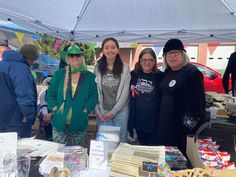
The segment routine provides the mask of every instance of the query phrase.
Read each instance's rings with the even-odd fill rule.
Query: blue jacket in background
[[[12,50],[8,50],[3,53],[3,58],[0,64],[0,124],[8,126],[29,126],[33,125],[36,117],[37,105],[37,94],[35,82],[30,70],[27,62],[20,53]],[[22,120],[25,116],[27,122],[23,124]]]

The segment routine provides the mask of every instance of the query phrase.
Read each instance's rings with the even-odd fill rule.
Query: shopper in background
[[[165,71],[164,76],[160,84],[161,98],[160,111],[160,115],[158,125],[158,134],[157,138],[160,145],[171,146],[177,146],[181,150],[183,154],[186,154],[186,142],[187,134],[194,134],[198,127],[206,121],[205,116],[205,96],[203,80],[203,75],[196,67],[189,63],[189,59],[182,43],[179,39],[170,39],[165,43],[163,50],[164,64],[166,67]]]
[[[9,40],[4,39],[0,39],[0,62],[2,59],[3,52],[9,48],[8,41]]]
[[[39,96],[39,101],[40,111],[38,115],[40,123],[40,128],[39,133],[40,131],[40,137],[41,135],[43,139],[50,140],[52,139],[52,125],[51,127],[52,113],[49,111],[48,106],[46,100],[46,98],[48,87],[50,83],[51,78],[49,77],[44,80],[44,83],[46,87],[40,91]]]
[[[228,94],[231,88],[229,88],[229,81],[231,82],[232,86],[232,95],[235,96],[236,94],[236,52],[232,53],[228,61],[228,63],[225,71],[223,77],[222,83],[226,94]],[[229,80],[230,78],[230,74],[231,76],[231,80]]]
[[[97,89],[95,81],[95,75],[92,73],[86,70],[83,64],[84,56],[84,52],[76,45],[71,45],[67,50],[67,60],[68,66],[58,70],[54,74],[51,80],[47,93],[46,100],[48,104],[49,110],[53,113],[53,118],[51,122],[53,127],[53,141],[69,145],[84,145],[84,139],[88,125],[88,114],[92,112],[97,103]]]
[[[31,128],[36,118],[37,108],[37,94],[35,82],[30,70],[29,67],[38,57],[38,50],[36,46],[32,45],[25,45],[20,48],[20,53],[16,51],[12,50],[6,50],[3,54],[3,58],[0,64],[0,99],[1,97],[0,106],[0,132],[17,132],[19,137],[23,138],[31,136]]]
[[[117,40],[113,38],[106,38],[102,43],[102,50],[103,54],[101,58],[99,58],[95,66],[94,71],[96,75],[96,79],[98,91],[98,96],[99,100],[97,105],[95,109],[95,114],[96,112],[98,126],[103,125],[116,126],[121,128],[120,135],[120,142],[126,142],[127,138],[127,126],[129,111],[129,93],[130,73],[129,66],[123,63],[119,54],[119,45]]]
[[[128,125],[128,129],[132,137],[133,129],[137,130],[136,131],[137,135],[140,145],[156,145],[157,143],[156,133],[157,127],[157,123],[159,115],[160,93],[159,86],[163,73],[158,70],[156,66],[156,55],[154,51],[150,48],[145,48],[140,53],[138,62],[136,63],[135,68],[131,73],[130,90],[130,111]]]

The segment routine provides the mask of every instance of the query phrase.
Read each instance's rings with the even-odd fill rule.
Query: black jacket
[[[235,52],[233,53],[232,53],[228,61],[228,62],[225,72],[223,76],[223,80],[222,81],[225,92],[226,93],[228,93],[229,92],[231,88],[229,88],[229,77],[231,73],[232,92],[233,96],[236,95],[236,93],[234,93],[235,88],[236,90],[234,83],[236,79],[236,52]]]
[[[169,69],[166,70],[160,86],[161,94],[161,104],[159,121],[158,126],[158,135],[160,135],[157,140],[160,140],[159,144],[173,146],[177,146],[185,154],[186,142],[186,138],[187,134],[193,134],[198,128],[202,123],[206,122],[205,105],[205,95],[203,79],[203,75],[196,67],[191,64],[187,64],[180,70],[176,72]]]

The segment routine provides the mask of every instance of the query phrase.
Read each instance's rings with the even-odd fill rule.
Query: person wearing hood
[[[2,60],[2,56],[4,51],[8,49],[9,49],[8,40],[4,39],[0,39],[0,62]]]
[[[164,76],[160,84],[161,99],[160,108],[160,114],[157,129],[158,132],[157,135],[158,144],[168,146],[177,146],[182,153],[186,155],[186,139],[188,134],[194,134],[199,127],[206,121],[205,108],[205,94],[204,89],[203,76],[201,72],[193,65],[189,63],[189,58],[187,55],[181,40],[177,39],[170,39],[165,43],[163,50],[163,61],[166,68],[164,74]]]
[[[32,45],[25,45],[21,47],[20,52],[12,50],[8,50],[4,51],[2,60],[0,63],[0,99],[1,97],[0,106],[0,132],[17,132],[20,138],[31,137],[31,128],[36,118],[37,108],[37,94],[35,82],[30,70],[29,67],[38,57],[38,50],[36,46]]]
[[[97,90],[95,80],[95,76],[91,71],[87,71],[83,63],[84,57],[84,53],[79,46],[75,45],[71,45],[67,50],[67,54],[66,59],[69,65],[56,71],[51,79],[46,98],[49,110],[52,112],[53,118],[51,122],[53,127],[53,141],[69,145],[83,145],[84,141],[85,134],[88,127],[88,114],[92,112],[97,103],[98,98],[97,94]]]

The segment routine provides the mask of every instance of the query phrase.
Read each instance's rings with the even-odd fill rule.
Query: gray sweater
[[[121,75],[120,85],[119,86],[116,99],[116,103],[114,107],[109,111],[111,111],[113,115],[115,115],[125,107],[129,108],[128,107],[129,99],[129,94],[130,78],[131,80],[129,65],[125,64],[123,64],[123,71]],[[97,114],[102,113],[100,114],[104,114],[103,100],[102,89],[101,82],[102,84],[102,78],[100,73],[97,68],[97,65],[95,65],[94,72],[96,76],[96,78],[95,80],[97,84],[98,96],[98,103],[95,108],[95,113]]]

